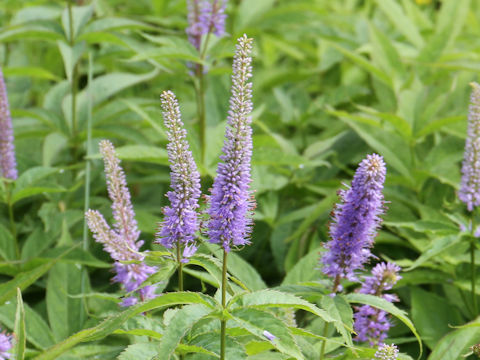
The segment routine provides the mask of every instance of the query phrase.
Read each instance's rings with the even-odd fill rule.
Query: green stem
[[[93,79],[93,69],[92,54],[89,52],[88,63],[88,77],[87,100],[87,132],[86,149],[85,172],[85,182],[84,205],[84,213],[86,213],[90,206],[89,202],[91,175],[91,163],[88,157],[91,155],[92,119],[92,96],[91,87]],[[87,253],[89,248],[88,233],[88,226],[85,218],[84,221],[82,247]],[[81,293],[86,294],[87,282],[88,276],[86,266],[82,270],[81,283]],[[87,302],[85,297],[83,297],[82,306],[80,313],[80,322],[83,323],[87,309]]]
[[[322,340],[322,344],[320,352],[320,355],[319,359],[322,360],[324,359],[324,357],[326,346],[326,340]],[[329,324],[330,323],[326,322],[324,324],[323,332],[323,336],[325,339],[328,333],[329,325]]]
[[[475,256],[475,247],[476,249],[475,243],[476,239],[474,235],[475,231],[475,221],[473,211],[471,217],[471,226],[470,249],[471,271],[471,291],[474,314],[475,318],[478,314],[477,299],[476,290],[475,292],[476,280]]]
[[[227,257],[228,253],[224,250],[223,258],[222,279],[222,306],[223,310],[225,310],[226,302],[226,298],[227,276]],[[221,325],[221,343],[220,360],[225,360],[226,337],[226,320],[222,318]]]
[[[203,64],[199,64],[196,67],[196,75],[198,79],[197,98],[197,108],[200,130],[201,161],[205,166],[206,148],[206,125],[205,102],[205,85],[204,68]],[[211,31],[207,35],[207,36],[203,45],[203,48],[200,52],[200,58],[202,61],[205,60],[208,44],[210,37]]]
[[[183,266],[181,254],[181,246],[180,241],[177,241],[177,252],[178,272],[178,281],[179,291],[183,291]]]
[[[74,140],[74,148],[76,148],[76,143],[75,138],[77,130],[76,105],[77,89],[76,85],[77,71],[78,73],[77,63],[73,68],[71,82],[71,92],[72,100],[71,104],[72,106],[71,110],[72,126],[72,133]],[[72,4],[73,0],[69,0],[68,3],[69,32],[69,45],[73,48],[75,44],[74,32],[73,19],[73,15]]]

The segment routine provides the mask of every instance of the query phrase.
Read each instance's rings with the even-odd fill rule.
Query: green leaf
[[[13,190],[12,202],[14,203],[18,201],[27,197],[39,194],[46,192],[53,192],[64,191],[64,189],[55,184],[43,185],[37,183],[41,182],[44,179],[53,175],[54,174],[59,173],[60,169],[49,167],[34,167],[22,173],[16,181],[14,191]]]
[[[93,80],[91,86],[92,105],[95,106],[106,100],[110,97],[127,88],[142,82],[150,80],[158,74],[158,70],[154,70],[146,74],[118,73],[113,72],[98,77]],[[82,130],[86,123],[88,106],[88,101],[87,90],[83,90],[78,94],[77,101],[77,117],[79,128]],[[62,106],[63,113],[69,124],[72,124],[71,113],[71,103],[72,99],[70,94],[63,99]]]
[[[60,80],[60,78],[46,69],[40,67],[26,66],[16,66],[14,67],[5,67],[2,69],[6,77],[11,77],[15,76],[36,78],[56,81]]]
[[[282,283],[282,285],[295,285],[310,281],[316,279],[319,275],[314,271],[318,266],[319,261],[320,257],[320,247],[312,250],[298,261],[293,268],[289,270]]]
[[[35,347],[42,350],[52,346],[55,342],[54,337],[45,320],[36,312],[26,304],[23,304],[25,315],[26,336],[26,340]],[[12,301],[0,307],[0,322],[10,328],[14,328],[16,308],[17,308],[16,301]]]
[[[152,146],[140,145],[129,145],[116,148],[116,152],[119,158],[123,160],[134,161],[139,161],[149,163],[154,163],[158,164],[167,165],[168,163],[168,158],[166,150],[162,148]]]
[[[25,311],[22,297],[21,292],[19,288],[17,288],[17,306],[16,310],[14,331],[15,337],[15,343],[14,352],[16,360],[23,360],[25,355],[26,343],[26,336],[25,315]]]
[[[87,22],[89,21],[93,14],[94,9],[93,5],[89,5],[85,6],[71,6],[73,23],[72,26],[73,32],[73,36],[71,36],[70,31],[70,24],[69,9],[70,8],[66,7],[62,14],[62,24],[67,41],[68,40],[75,39]]]
[[[385,72],[394,75],[394,84],[395,82],[395,76],[399,79],[404,79],[407,75],[399,54],[389,38],[382,32],[371,22],[369,24],[369,31],[373,49],[371,54],[373,58]]]
[[[282,307],[298,309],[313,313],[327,322],[338,322],[325,311],[303,299],[294,295],[274,290],[260,290],[250,293],[246,293],[234,296],[228,303],[226,307],[234,309],[240,307],[252,307],[257,308]]]
[[[96,33],[108,31],[126,29],[155,29],[155,28],[145,23],[138,21],[126,18],[112,17],[107,17],[109,18],[98,19],[91,22],[86,26],[84,27],[78,40],[81,40],[93,33]]]
[[[47,284],[46,301],[49,322],[57,341],[64,339],[73,333],[81,329],[82,325],[80,322],[81,316],[80,312],[82,308],[82,298],[72,298],[71,295],[75,296],[82,292],[81,280],[82,276],[79,267],[72,264],[60,263],[56,263],[52,268],[49,273]]]
[[[419,346],[419,358],[422,356],[423,348],[422,341],[416,329],[410,319],[406,315],[404,311],[397,308],[396,306],[384,299],[376,296],[365,294],[356,293],[352,293],[345,296],[346,300],[352,303],[359,303],[371,306],[385,311],[391,314],[397,318],[405,324],[412,332],[415,336],[418,342]]]
[[[346,341],[347,345],[353,346],[351,335],[351,331],[353,331],[353,315],[352,310],[350,306],[343,296],[338,295],[333,298],[329,295],[327,295],[322,297],[321,304],[322,308],[331,316],[337,321],[334,324],[337,330],[342,336]],[[350,328],[350,331],[346,330]]]
[[[0,257],[7,261],[12,261],[16,259],[15,242],[16,241],[9,230],[2,224],[0,224]]]
[[[236,278],[250,290],[253,291],[263,289],[267,287],[263,280],[254,267],[238,255],[231,251],[228,256],[227,268],[228,272]],[[216,245],[208,243],[204,243],[213,253],[218,259],[223,260],[223,248],[220,248]]]
[[[422,338],[430,349],[435,349],[439,340],[451,330],[451,326],[461,324],[463,320],[461,315],[457,308],[456,308],[444,298],[439,296],[434,293],[425,291],[419,288],[415,287],[411,289],[411,297],[412,319]],[[435,309],[435,317],[430,316],[432,309]]]
[[[188,264],[200,266],[206,270],[215,280],[216,284],[215,285],[218,289],[222,281],[222,264],[218,259],[208,255],[198,253],[190,259]]]
[[[271,342],[272,346],[282,353],[287,354],[297,359],[302,359],[304,358],[293,337],[287,325],[272,314],[268,312],[250,308],[239,308],[241,309],[236,309],[231,312],[232,319],[236,322],[243,328],[260,339]],[[275,339],[269,340],[265,335],[265,331],[266,331],[275,336]]]
[[[47,250],[37,257],[43,259],[58,259],[58,262],[69,263],[77,266],[77,268],[79,264],[97,268],[110,268],[111,265],[94,257],[91,253],[75,246],[76,247],[59,247]],[[61,255],[65,253],[67,253],[60,258],[58,257]]]
[[[432,242],[413,263],[410,267],[404,270],[409,271],[414,269],[424,264],[425,262],[455,246],[461,241],[463,237],[458,235],[451,235],[447,236],[433,239]]]
[[[63,60],[65,71],[67,78],[70,83],[72,82],[74,69],[75,66],[85,51],[86,50],[86,46],[85,42],[76,43],[73,47],[66,43],[65,41],[59,40],[57,43]]]
[[[50,262],[46,263],[39,266],[30,271],[22,272],[17,275],[11,280],[4,283],[0,285],[0,305],[3,305],[13,297],[14,297],[16,293],[18,287],[22,291],[32,284],[48,271],[51,268],[55,261]]]
[[[337,50],[340,52],[350,60],[357,65],[362,68],[369,73],[374,77],[392,89],[392,81],[389,75],[382,70],[378,68],[370,62],[365,58],[333,42],[329,42],[329,45],[333,46]]]
[[[455,0],[447,0],[443,2],[435,29],[435,35],[430,39],[422,50],[418,57],[418,61],[426,63],[436,61],[443,53],[446,48],[454,42],[465,22],[470,5],[470,0],[459,1]]]
[[[237,34],[243,31],[248,25],[253,24],[257,20],[274,5],[275,1],[273,0],[264,0],[260,1],[252,0],[245,0],[240,3],[235,23],[235,33]]]
[[[220,305],[212,298],[199,293],[183,292],[178,292],[174,293],[166,293],[158,297],[143,303],[132,306],[122,312],[107,319],[95,327],[83,330],[73,335],[61,342],[53,346],[34,359],[41,360],[53,360],[79,343],[90,341],[99,340],[107,336],[120,327],[126,321],[130,318],[138,314],[146,312],[155,309],[159,309],[171,306],[185,304],[202,304],[213,309]]]
[[[118,360],[130,360],[149,359],[153,359],[158,352],[157,351],[158,344],[149,342],[151,343],[137,343],[130,345],[119,355]]]
[[[385,15],[395,26],[397,30],[401,33],[414,45],[418,48],[422,47],[424,43],[423,39],[419,32],[417,27],[412,21],[404,12],[400,5],[396,1],[392,0],[376,0],[377,5],[382,11]]]
[[[470,352],[470,347],[478,343],[478,339],[480,338],[480,323],[478,317],[476,320],[466,325],[466,327],[455,330],[443,337],[437,344],[428,358],[428,360],[453,360],[462,359],[464,355]]]
[[[178,310],[170,321],[168,326],[165,331],[164,335],[160,341],[159,347],[157,352],[161,359],[170,360],[181,340],[193,326],[196,322],[209,314],[213,310],[201,304],[191,304],[193,305],[188,305]]]
[[[144,110],[138,105],[130,101],[124,99],[124,103],[133,111],[139,115],[142,119],[146,121],[151,125],[153,129],[157,131],[157,132],[163,139],[167,139],[166,133],[164,129],[160,123],[154,119]]]

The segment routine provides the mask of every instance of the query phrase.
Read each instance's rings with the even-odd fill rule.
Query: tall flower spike
[[[249,215],[253,208],[253,202],[249,186],[251,181],[250,170],[250,164],[252,152],[252,139],[251,118],[250,114],[252,110],[252,83],[248,81],[252,74],[250,53],[253,41],[245,35],[238,40],[233,63],[232,90],[227,121],[228,125],[226,130],[223,153],[220,157],[222,161],[218,166],[217,173],[211,193],[210,201],[208,231],[210,242],[215,243],[221,243],[228,253],[232,245],[237,246],[248,244],[248,238],[251,232],[252,221]]]
[[[468,125],[467,136],[465,145],[464,158],[462,166],[462,173],[461,186],[458,195],[459,199],[466,204],[469,211],[472,211],[474,207],[480,205],[480,85],[477,83],[471,83],[472,89],[470,100],[468,119]]]
[[[387,333],[391,326],[390,321],[386,312],[382,310],[374,308],[368,305],[364,305],[360,307],[357,307],[354,316],[355,321],[354,328],[357,334],[356,341],[369,341],[370,345],[375,345],[381,343],[387,337]],[[368,294],[381,297],[390,302],[398,301],[398,297],[393,294],[384,294],[383,292],[391,289],[401,277],[397,274],[401,269],[396,264],[390,263],[379,263],[372,270],[372,276],[365,277],[364,282],[359,292],[364,294]]]
[[[383,204],[384,204],[382,191],[386,173],[386,168],[382,157],[376,154],[367,155],[356,170],[350,189],[339,191],[341,201],[332,212],[333,216],[330,226],[330,234],[331,240],[326,244],[327,252],[322,256],[323,272],[327,275],[335,279],[335,291],[338,287],[338,283],[341,278],[346,278],[350,280],[356,280],[355,271],[362,268],[365,262],[372,256],[370,249],[373,244],[376,233],[381,221],[380,215],[384,212]]]
[[[226,16],[225,14],[226,0],[188,0],[188,19],[189,25],[186,31],[190,41],[198,50],[200,49],[202,36],[211,33],[215,34],[217,36],[222,36],[225,32],[225,22]]]
[[[94,235],[96,241],[103,244],[105,249],[115,261],[114,267],[116,272],[113,281],[121,283],[127,292],[136,291],[141,300],[149,299],[155,297],[155,286],[146,286],[139,288],[148,277],[156,271],[156,267],[152,267],[142,263],[144,256],[139,251],[144,241],[138,241],[140,233],[138,229],[126,182],[125,175],[120,165],[120,161],[116,156],[114,147],[109,141],[103,140],[100,144],[100,150],[104,159],[108,193],[112,203],[112,209],[114,221],[114,226],[112,230],[103,217],[98,211],[90,210],[85,214],[88,226]],[[134,296],[123,299],[122,306],[129,306],[135,304],[138,299]],[[137,261],[138,263],[124,264],[129,261]]]
[[[186,138],[187,134],[182,121],[178,102],[173,92],[165,91],[161,96],[164,120],[167,131],[167,135],[169,142],[167,146],[171,172],[171,190],[167,194],[171,206],[164,208],[165,217],[156,235],[157,242],[168,248],[184,245],[183,261],[187,262],[188,257],[192,256],[196,250],[195,243],[195,233],[200,228],[197,215],[198,201],[201,194],[200,183],[200,176]]]
[[[9,353],[13,346],[12,341],[12,335],[7,334],[4,331],[0,333],[0,360],[11,359],[13,354]]]
[[[398,356],[398,351],[399,353],[397,346],[393,344],[391,345],[381,344],[383,345],[380,345],[376,353],[375,354],[375,359],[378,360],[397,360]]]
[[[0,67],[0,176],[14,180],[18,177],[16,161],[15,156],[14,139],[11,115],[10,114],[7,91],[2,70]]]

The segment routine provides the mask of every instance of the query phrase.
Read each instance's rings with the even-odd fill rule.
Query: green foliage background
[[[480,3],[475,1],[351,0],[229,0],[226,37],[212,38],[205,59],[186,41],[187,12],[185,0],[113,0],[79,1],[73,9],[73,34],[71,38],[66,1],[1,0],[0,4],[0,63],[5,74],[14,123],[16,153],[20,175],[10,199],[3,187],[3,216],[0,220],[0,304],[0,322],[14,329],[16,286],[22,288],[27,339],[32,356],[86,327],[96,325],[106,314],[118,311],[110,282],[109,259],[98,244],[85,242],[83,217],[86,158],[92,161],[90,207],[110,215],[102,168],[96,146],[101,138],[113,140],[125,168],[142,237],[151,243],[170,182],[159,98],[161,91],[172,89],[179,99],[192,147],[201,171],[205,192],[211,185],[223,140],[230,85],[230,64],[236,38],[245,33],[254,39],[253,187],[258,205],[252,244],[241,251],[241,257],[253,266],[245,281],[256,288],[326,284],[317,264],[321,244],[328,240],[328,216],[337,198],[336,191],[351,180],[356,165],[367,153],[376,152],[384,156],[387,166],[385,197],[389,202],[383,228],[376,240],[375,253],[379,258],[394,260],[406,270],[395,289],[427,348],[422,357],[430,359],[459,359],[480,337],[480,331],[468,293],[470,277],[468,235],[458,229],[467,222],[465,208],[456,200],[465,138],[470,82],[477,81],[480,68]],[[206,155],[201,159],[192,63],[206,64]],[[120,336],[72,350],[68,358],[112,358],[125,348],[125,339]],[[419,345],[407,327],[398,320],[389,335],[404,352],[417,357]],[[195,277],[201,277],[208,293],[211,279],[192,268],[187,283],[191,290],[201,290]],[[86,156],[86,129],[91,122],[94,148],[91,156]],[[147,316],[126,328],[155,327]],[[90,55],[92,60],[91,109],[87,87]],[[8,220],[8,202],[13,208],[15,229]],[[84,309],[80,293],[92,293]],[[451,328],[470,322],[470,327],[457,330]],[[309,324],[312,331],[320,328],[320,324]],[[176,289],[172,279],[166,289]]]

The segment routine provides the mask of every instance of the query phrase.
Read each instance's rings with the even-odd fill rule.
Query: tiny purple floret
[[[461,186],[458,195],[459,199],[467,205],[468,211],[472,211],[475,207],[480,205],[480,84],[473,82],[475,83],[471,83],[472,89],[470,100],[468,119],[468,127],[464,153],[464,159],[462,165],[462,173]]]
[[[0,176],[14,180],[18,177],[16,160],[15,157],[14,138],[12,122],[9,105],[6,86],[2,70],[0,67]]]
[[[166,193],[171,205],[164,208],[164,218],[156,235],[156,242],[168,248],[175,246],[185,246],[183,253],[183,262],[188,262],[188,258],[196,252],[195,239],[195,234],[199,229],[199,223],[197,212],[199,206],[198,201],[201,194],[200,181],[200,176],[187,140],[187,134],[182,121],[179,106],[175,95],[170,91],[166,91],[161,95],[164,120],[167,131],[168,142],[167,149],[171,172],[171,191]]]
[[[13,346],[12,339],[13,341],[13,336],[3,331],[4,332],[0,332],[0,360],[11,359],[13,354],[9,353]]]
[[[104,160],[108,193],[112,203],[112,210],[114,221],[113,230],[107,223],[102,215],[97,210],[88,210],[85,215],[90,229],[94,235],[96,241],[103,244],[104,248],[115,261],[114,266],[116,274],[112,280],[121,284],[128,293],[134,292],[142,301],[156,297],[154,284],[140,288],[143,282],[156,271],[156,267],[149,266],[143,263],[145,256],[139,251],[144,242],[138,239],[140,235],[129,193],[124,172],[120,165],[120,161],[116,156],[114,147],[109,141],[103,140],[100,144],[100,151]],[[137,296],[131,296],[123,299],[121,306],[130,306],[138,302]],[[125,263],[123,262],[135,261],[135,263]]]
[[[396,345],[392,344],[391,345],[381,344],[378,348],[377,352],[375,354],[375,360],[397,360],[399,351]]]
[[[219,158],[223,161],[218,164],[217,175],[211,190],[208,229],[209,242],[222,244],[223,248],[228,252],[232,246],[241,246],[249,243],[248,238],[251,232],[252,222],[251,213],[253,209],[253,198],[249,188],[251,180],[252,132],[251,126],[252,96],[252,83],[248,81],[252,74],[250,53],[253,41],[245,35],[238,40],[233,63],[232,88],[225,139],[223,149],[223,154]]]
[[[200,51],[202,36],[212,33],[219,37],[225,33],[225,27],[226,13],[225,15],[226,0],[188,0],[188,21],[189,25],[186,31],[190,42]]]
[[[322,258],[323,266],[323,272],[336,280],[337,286],[339,279],[344,278],[355,281],[356,279],[355,271],[362,268],[372,255],[370,249],[373,245],[374,240],[381,221],[380,215],[384,213],[384,203],[382,191],[386,173],[386,168],[382,157],[376,154],[367,155],[356,170],[350,189],[339,191],[341,201],[332,212],[333,217],[330,226],[330,235],[331,239],[326,245],[327,250]]]
[[[369,341],[370,345],[381,344],[383,340],[387,337],[387,333],[391,326],[388,313],[384,311],[364,304],[363,306],[357,307],[354,316],[355,321],[354,328],[357,334],[356,341],[362,342]],[[394,294],[385,294],[384,291],[391,290],[396,283],[401,278],[398,274],[400,267],[392,263],[379,263],[372,270],[372,276],[365,277],[359,292],[363,294],[367,294],[381,297],[390,302],[394,302],[398,301],[398,297]]]

